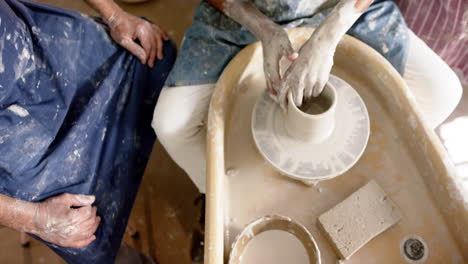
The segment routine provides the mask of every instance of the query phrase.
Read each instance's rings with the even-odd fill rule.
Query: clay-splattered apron
[[[256,41],[255,37],[245,28],[220,12],[204,0],[202,0],[195,12],[192,26],[186,31],[180,51],[173,69],[170,74],[166,83],[167,86],[182,86],[215,83],[226,65],[243,47]],[[404,70],[404,66],[409,39],[406,25],[398,8],[391,0],[376,0],[347,33],[364,42],[379,52],[402,74]],[[258,9],[277,23],[286,28],[305,26],[317,26],[324,20],[331,10],[336,0],[327,1],[299,0],[252,0]]]
[[[97,213],[102,219],[95,241],[85,249],[70,249],[47,244],[69,263],[112,263],[120,244],[138,187],[155,138],[151,125],[153,110],[161,88],[175,59],[175,49],[170,42],[164,44],[164,61],[158,61],[153,69],[141,65],[135,57],[113,43],[102,24],[93,19],[78,13],[41,4],[12,0],[0,0],[0,193],[26,201],[38,201],[63,193],[96,195]]]

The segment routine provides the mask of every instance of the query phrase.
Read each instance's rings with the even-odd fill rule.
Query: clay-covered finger
[[[156,48],[157,54],[157,58],[160,60],[164,59],[163,58],[163,41],[162,36],[158,34],[158,35],[155,36],[157,49]]]
[[[269,92],[269,96],[274,102],[278,103],[278,97],[277,96],[270,93]]]
[[[322,92],[325,86],[325,82],[323,81],[317,81],[314,86],[313,93],[313,95],[314,97],[318,97]]]
[[[292,92],[291,91],[287,91],[287,92],[282,94],[282,95],[278,100],[279,103],[281,108],[282,108],[284,112],[285,111],[287,110],[287,106],[289,102],[288,101],[288,94]]]
[[[82,248],[87,246],[93,242],[96,238],[94,235],[90,237],[90,238],[82,240],[76,241],[67,242],[67,246],[64,247],[77,248]]]
[[[147,63],[149,60],[150,55],[156,47],[155,46],[153,42],[151,31],[149,26],[145,23],[146,24],[139,25],[136,31],[137,33],[138,39],[145,52],[147,55]]]
[[[70,195],[68,196],[70,201],[70,206],[74,206],[78,207],[83,206],[88,206],[94,203],[95,199],[95,196],[91,195],[79,195],[73,194],[75,195]]]
[[[271,80],[273,86],[279,85],[280,78],[279,65],[279,64],[281,57],[280,51],[276,52],[270,52],[264,53],[264,68],[265,76],[266,78]],[[264,52],[268,51],[267,50],[264,46]]]
[[[304,99],[307,100],[311,98],[312,96],[313,88],[309,87],[308,87],[304,89]]]
[[[266,80],[267,84],[267,89],[270,94],[271,95],[276,96],[277,94],[277,92],[273,87],[271,80],[268,79]]]
[[[100,217],[95,217],[91,219],[90,219],[78,225],[77,226],[77,231],[75,234],[75,240],[79,240],[86,239],[94,235],[99,225],[100,221]]]
[[[123,38],[120,42],[119,44],[126,49],[135,56],[139,59],[142,64],[146,64],[147,58],[147,54],[143,48],[135,42],[129,38]]]
[[[79,224],[86,221],[91,218],[95,217],[96,215],[97,208],[96,207],[86,206],[87,207],[83,207],[76,209],[70,209],[72,210],[70,216],[73,218],[71,224]]]
[[[288,94],[289,90],[287,82],[283,82],[285,83],[282,83],[281,88],[278,94],[277,99],[278,97],[278,102],[283,109],[285,110],[288,102],[287,101]]]
[[[91,233],[94,234],[96,233],[97,229],[98,229],[101,222],[101,218],[99,216],[97,217],[96,218],[93,225],[91,227]]]
[[[289,85],[288,89],[291,90],[293,102],[298,107],[302,106],[304,87],[304,82],[305,76],[301,75],[297,76],[296,74],[293,74],[288,81]]]
[[[92,207],[90,206],[82,206],[84,207],[76,208],[77,209],[70,208],[70,210],[68,214],[68,216],[72,218],[71,220],[72,220],[71,224],[79,223],[84,221],[88,219],[90,216],[92,212]]]
[[[167,41],[168,39],[169,41],[169,36],[162,28],[157,25],[153,24],[153,25],[158,33],[160,34],[162,39]]]
[[[299,56],[300,55],[296,52],[294,52],[292,53],[287,56],[288,60],[292,61],[296,60]]]
[[[287,46],[283,47],[283,53],[282,55],[286,57],[291,61],[293,61],[298,58],[298,53],[294,50],[288,36],[286,36],[287,40],[287,41],[285,45]]]
[[[308,76],[307,79],[308,79],[308,83],[305,84],[304,91],[304,97],[306,100],[312,97],[314,87],[314,83],[313,81],[315,78]]]
[[[79,225],[80,229],[85,230],[89,230],[95,227],[100,218],[97,216],[90,218],[83,222]],[[94,232],[90,234],[89,235],[95,234],[94,233]]]
[[[148,57],[147,63],[150,68],[154,67],[155,61],[157,54],[158,50],[157,49],[157,43],[155,38],[153,36],[152,41],[152,47],[151,52]]]
[[[295,103],[297,107],[300,107],[302,105],[303,99],[303,92],[304,90],[302,85],[298,84],[299,87],[295,87],[297,88],[293,90],[294,92],[294,96],[293,98]]]

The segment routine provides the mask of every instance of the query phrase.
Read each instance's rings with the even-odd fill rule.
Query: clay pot
[[[308,230],[301,224],[287,217],[278,215],[271,216],[266,216],[258,219],[252,222],[244,228],[242,232],[235,239],[229,259],[229,264],[241,264],[243,254],[249,242],[257,235],[263,232],[271,230],[282,230],[294,235],[303,243],[308,255],[310,264],[320,264],[321,262],[320,251],[316,242]]]
[[[289,92],[288,99],[288,107],[285,119],[285,127],[290,137],[305,143],[320,143],[329,137],[333,132],[335,125],[335,111],[338,98],[337,97],[336,89],[328,82],[320,96],[313,98],[306,102],[305,101],[299,109],[295,104],[292,98],[292,94]]]

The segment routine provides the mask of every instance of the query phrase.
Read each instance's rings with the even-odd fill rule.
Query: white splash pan
[[[302,223],[315,238],[321,253],[322,263],[336,263],[338,256],[317,226],[317,217],[344,199],[371,179],[375,180],[398,206],[403,216],[400,222],[372,240],[352,256],[346,263],[406,263],[400,249],[401,241],[412,234],[424,239],[429,254],[426,263],[468,263],[468,194],[463,192],[448,156],[439,139],[423,120],[403,80],[387,61],[372,49],[354,38],[347,36],[339,44],[334,60],[333,74],[343,79],[357,90],[365,102],[369,112],[371,133],[367,147],[361,159],[346,173],[336,178],[322,182],[313,188],[280,175],[258,152],[255,146],[250,129],[252,110],[257,99],[264,89],[261,45],[256,43],[245,48],[228,65],[219,80],[212,99],[208,119],[207,148],[207,201],[205,251],[205,264],[222,264],[228,259],[233,241],[245,226],[254,220],[267,215],[283,215]],[[309,27],[289,31],[293,44],[297,46],[306,41],[312,31]]]

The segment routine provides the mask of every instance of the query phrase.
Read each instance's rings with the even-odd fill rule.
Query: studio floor
[[[186,175],[169,157],[160,144],[156,143],[143,179],[129,223],[139,234],[139,238],[133,238],[127,233],[124,238],[125,242],[157,260],[160,264],[190,264],[190,250],[192,231],[195,225],[199,207],[193,203],[199,193]],[[124,4],[120,3],[123,8],[136,15],[146,17],[158,24],[168,33],[175,43],[180,44],[184,31],[191,25],[191,17],[198,0],[153,0],[143,4]],[[465,85],[463,98],[455,111],[437,130],[457,166],[460,170],[460,177],[464,177],[468,183],[468,137],[468,87]],[[49,264],[64,263],[59,257],[45,246],[32,239],[29,248],[20,247],[20,236],[18,232],[3,228],[0,232],[0,263],[14,264],[19,263],[45,263]],[[73,9],[90,14],[95,14],[82,0],[38,0],[41,2]]]

